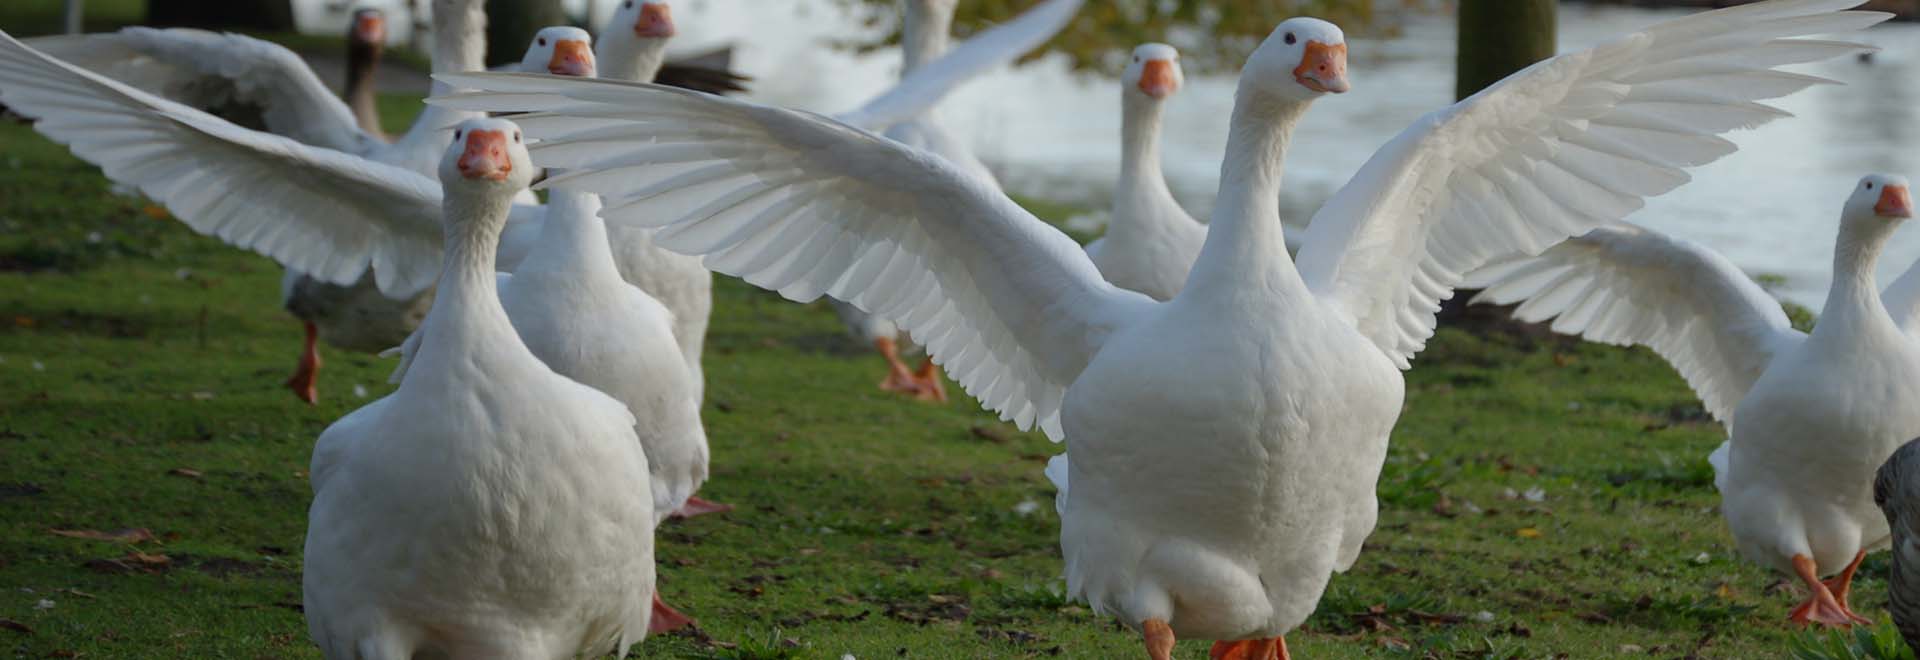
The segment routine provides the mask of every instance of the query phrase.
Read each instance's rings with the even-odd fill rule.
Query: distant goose
[[[1479,299],[1502,304],[1521,303],[1514,316],[1533,323],[1553,319],[1553,330],[1611,344],[1648,346],[1669,361],[1700,397],[1710,413],[1728,426],[1729,439],[1711,455],[1725,517],[1741,552],[1752,561],[1799,578],[1811,595],[1789,615],[1793,621],[1842,626],[1869,621],[1849,609],[1849,583],[1865,553],[1887,544],[1886,518],[1874,508],[1873,474],[1901,442],[1920,434],[1920,267],[1882,293],[1874,283],[1874,266],[1888,238],[1914,212],[1906,178],[1874,174],[1858,181],[1842,208],[1829,298],[1811,335],[1793,329],[1780,305],[1724,257],[1703,247],[1627,224],[1599,229],[1533,257],[1513,260],[1474,276],[1485,288]]]
[[[1047,469],[1059,487],[1068,593],[1140,632],[1151,658],[1168,660],[1177,636],[1216,640],[1214,658],[1286,658],[1282,638],[1313,611],[1332,574],[1352,566],[1378,515],[1374,492],[1390,432],[1404,404],[1403,370],[1431,336],[1438,306],[1465,272],[1502,255],[1532,253],[1619,218],[1686,181],[1684,170],[1733,151],[1718,134],[1785,114],[1757,102],[1822,82],[1773,68],[1851,54],[1858,45],[1791,38],[1860,29],[1886,19],[1827,0],[1774,0],[1672,20],[1604,45],[1542,62],[1458,104],[1430,113],[1384,147],[1316,214],[1297,266],[1285,249],[1278,204],[1283,160],[1296,122],[1321,95],[1348,90],[1344,35],[1332,24],[1301,17],[1284,22],[1254,51],[1241,75],[1210,233],[1187,285],[1165,304],[1106,282],[1079,246],[980,179],[940,157],[821,116],[654,86],[516,74],[446,74],[443,81],[484,91],[429,102],[542,114],[534,151],[552,166],[569,168],[547,185],[603,194],[603,218],[658,226],[657,242],[799,302],[829,294],[901,323],[969,393],[1022,428],[1038,427],[1070,450]],[[1698,108],[1664,114],[1673,102]]]

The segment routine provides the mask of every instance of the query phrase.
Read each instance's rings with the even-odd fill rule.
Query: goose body
[[[656,524],[686,507],[708,475],[708,445],[699,414],[700,389],[674,337],[673,313],[643,290],[625,281],[617,268],[596,194],[562,190],[552,192],[537,243],[512,274],[499,274],[500,300],[517,333],[532,353],[553,370],[616,398],[634,414],[636,433],[649,462],[651,492],[635,494],[652,498]],[[525,57],[525,64],[564,71],[566,75],[591,76],[595,74],[589,34],[575,27],[549,27],[538,32]],[[655,596],[650,632],[667,632],[692,622]]]
[[[704,256],[706,265],[801,302],[829,294],[904,326],[968,392],[1015,424],[1066,442],[1071,460],[1055,460],[1069,592],[1142,632],[1150,657],[1166,660],[1177,634],[1219,638],[1218,653],[1254,658],[1285,654],[1279,637],[1311,613],[1331,572],[1351,564],[1377,513],[1370,494],[1405,390],[1398,374],[1432,333],[1435,310],[1464,272],[1500,255],[1532,253],[1627,213],[1686,180],[1678,164],[1703,164],[1731,151],[1716,134],[1779,116],[1756,102],[1821,82],[1771,67],[1851,54],[1858,45],[1789,38],[1864,28],[1887,15],[1838,11],[1857,2],[1776,0],[1684,18],[1535,66],[1462,103],[1433,113],[1388,144],[1314,217],[1297,266],[1288,256],[1277,208],[1282,162],[1290,132],[1315,98],[1347,89],[1343,34],[1313,18],[1287,20],[1254,52],[1242,73],[1210,233],[1184,289],[1164,304],[1106,282],[1079,246],[992,187],[939,157],[824,117],[649,86],[504,74],[447,75],[445,81],[482,91],[433,101],[467,109],[542,112],[535,152],[568,172],[548,184],[603,194],[609,221],[646,222],[666,248]],[[1655,139],[1599,157],[1570,143],[1594,144],[1639,113],[1676,74],[1726,94]],[[606,174],[635,161],[706,175],[676,179],[665,196],[660,182]],[[1711,67],[1668,66],[1691,57],[1713,62]]]
[[[1909,318],[1917,300],[1893,286],[1883,295],[1873,281],[1873,265],[1892,230],[1913,211],[1905,179],[1875,174],[1862,179],[1842,210],[1832,289],[1815,330],[1810,335],[1793,329],[1778,304],[1722,257],[1709,249],[1629,225],[1603,228],[1538,255],[1498,265],[1476,278],[1487,284],[1484,300],[1522,303],[1516,314],[1532,322],[1557,317],[1554,330],[1608,343],[1648,345],[1676,366],[1716,418],[1728,424],[1729,440],[1711,455],[1724,514],[1741,554],[1758,564],[1801,578],[1813,596],[1792,614],[1794,620],[1840,625],[1863,621],[1846,604],[1847,588],[1861,556],[1888,543],[1888,526],[1873,500],[1873,474],[1901,442],[1920,434],[1920,340],[1893,315]],[[1840,577],[1823,582],[1816,578],[1837,573]]]
[[[1920,572],[1920,513],[1920,472],[1920,438],[1904,444],[1878,469],[1874,482],[1874,499],[1881,509],[1889,529],[1892,549],[1891,570],[1888,578],[1889,610],[1893,620],[1909,648],[1920,651]]]
[[[652,498],[632,496],[649,490],[647,460],[633,431],[634,418],[619,401],[550,370],[521,343],[498,300],[492,254],[514,194],[532,179],[533,169],[513,124],[498,119],[462,122],[445,160],[448,259],[408,377],[394,393],[343,418],[324,431],[316,445],[311,474],[315,491],[305,552],[304,601],[311,634],[328,658],[499,657],[558,659],[625,651],[645,634],[653,588]]]

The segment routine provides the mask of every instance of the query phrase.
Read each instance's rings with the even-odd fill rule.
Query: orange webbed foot
[[[317,405],[317,373],[322,363],[317,350],[317,326],[307,321],[304,325],[305,335],[303,351],[294,373],[284,384],[289,389],[299,398],[310,405]]]
[[[735,507],[732,505],[715,502],[696,496],[691,496],[683,503],[681,507],[669,514],[670,518],[685,519],[702,515],[731,512]]]
[[[664,603],[656,593],[653,598],[651,607],[652,611],[648,628],[648,634],[653,635],[668,632],[696,624],[694,620]]]
[[[1241,640],[1231,641],[1219,641],[1214,644],[1210,652],[1210,660],[1283,660],[1287,658],[1283,639],[1279,637],[1268,639]]]

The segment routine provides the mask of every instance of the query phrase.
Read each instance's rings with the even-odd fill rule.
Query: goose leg
[[[1835,598],[1834,594],[1825,583],[1819,580],[1815,562],[1806,555],[1796,554],[1791,559],[1796,573],[1811,592],[1809,598],[1790,613],[1790,620],[1796,623],[1816,623],[1836,627],[1847,627],[1856,623],[1855,619]]]
[[[1150,660],[1170,660],[1175,641],[1175,637],[1168,623],[1158,619],[1148,619],[1141,624],[1144,643]]]
[[[917,386],[916,398],[925,401],[944,403],[948,401],[946,392],[936,365],[935,366],[930,357],[924,359],[921,365],[912,376]]]
[[[649,623],[648,630],[649,635],[665,633],[696,624],[694,620],[664,603],[656,592],[653,597],[651,606],[652,612]]]
[[[1823,582],[1829,590],[1840,607],[1854,622],[1864,624],[1871,624],[1872,620],[1859,615],[1851,610],[1849,602],[1849,597],[1851,582],[1865,555],[1865,549],[1857,552],[1856,556],[1848,566],[1839,574]]]
[[[1210,660],[1284,660],[1288,657],[1282,636],[1268,639],[1228,641],[1219,641],[1214,644],[1210,652]]]
[[[921,398],[921,387],[911,370],[901,361],[895,339],[891,337],[882,337],[874,340],[874,345],[888,365],[888,376],[878,385],[882,390],[912,395]]]
[[[317,327],[312,321],[304,322],[305,338],[304,348],[295,372],[284,384],[293,391],[297,397],[311,405],[317,404],[317,372],[322,363],[317,350]]]
[[[690,496],[678,509],[669,514],[671,518],[684,519],[707,514],[730,512],[736,507],[732,505],[715,502],[696,496]]]

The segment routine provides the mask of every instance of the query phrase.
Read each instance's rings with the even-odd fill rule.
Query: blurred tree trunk
[[[1456,98],[1465,98],[1523,68],[1554,55],[1556,50],[1556,0],[1461,0],[1458,13],[1459,35],[1457,55]]]
[[[84,12],[82,0],[65,0],[63,27],[66,34],[80,34],[83,30],[82,25]]]
[[[1458,17],[1459,29],[1456,66],[1456,98],[1463,99],[1538,61],[1552,57],[1556,52],[1556,0],[1460,0]],[[1510,308],[1486,306],[1470,307],[1466,305],[1479,291],[1460,289],[1450,299],[1442,301],[1437,320],[1441,325],[1463,327],[1480,334],[1503,328],[1511,329],[1523,325],[1511,318]]]
[[[545,27],[569,24],[559,0],[486,0],[488,52],[486,62],[489,67],[521,60],[536,31]]]
[[[245,2],[235,2],[231,0],[150,0],[148,4],[147,23],[158,26],[186,26],[208,28],[240,28],[275,31],[292,31],[295,27],[291,0],[249,0]]]

